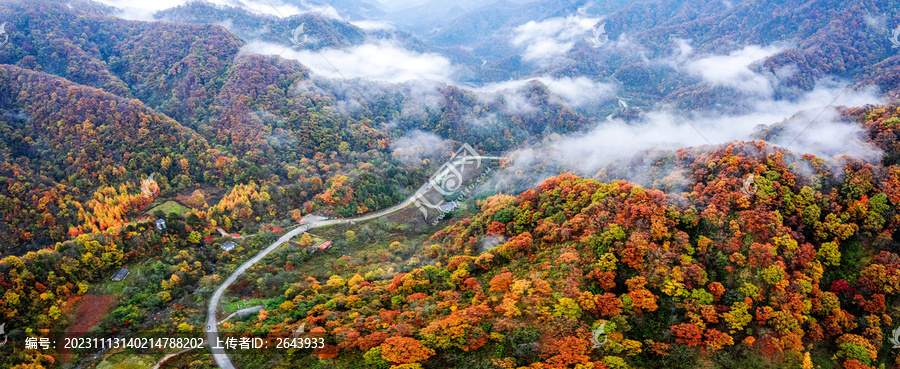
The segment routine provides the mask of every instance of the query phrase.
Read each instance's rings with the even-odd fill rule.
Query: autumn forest
[[[196,0],[154,13],[152,21],[131,19],[105,1],[0,1],[0,33],[9,36],[0,48],[0,329],[10,345],[0,345],[0,366],[18,369],[69,368],[227,368],[208,346],[179,350],[25,347],[26,337],[208,337],[210,318],[222,337],[274,339],[304,333],[321,340],[322,347],[228,352],[227,359],[237,368],[567,368],[588,369],[667,368],[900,368],[900,58],[888,37],[870,30],[890,23],[900,6],[886,2],[793,1],[610,1],[603,17],[590,18],[588,1],[562,19],[539,2],[499,2],[516,9],[455,14],[442,29],[517,32],[511,43],[484,36],[467,44],[444,34],[425,36],[414,27],[383,27],[310,11],[284,17]],[[422,62],[441,58],[459,82],[329,77],[312,62],[293,57],[303,52],[321,56],[342,76],[351,67],[327,60],[374,46],[380,54]],[[545,58],[522,44],[531,29],[582,23],[594,41],[558,39],[567,52]],[[478,171],[459,178],[464,194],[448,195],[434,178],[467,147],[480,157]],[[300,22],[309,33],[306,47],[285,42]],[[432,219],[417,200],[453,202]],[[285,41],[282,55],[258,50]],[[609,33],[602,45],[595,24],[601,20]],[[656,122],[678,116],[677,131]],[[721,56],[741,68],[718,70]],[[356,9],[338,0],[337,10]]]

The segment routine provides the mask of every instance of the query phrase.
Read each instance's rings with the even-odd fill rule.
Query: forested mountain
[[[850,3],[824,0],[800,1],[748,1],[726,2],[716,1],[647,1],[633,2],[621,10],[610,14],[603,21],[611,42],[605,47],[593,50],[587,42],[578,43],[570,54],[571,60],[567,65],[551,67],[554,73],[569,75],[587,74],[600,79],[611,78],[620,81],[627,91],[645,102],[666,101],[691,109],[715,106],[739,105],[743,94],[724,95],[668,62],[685,52],[678,43],[687,42],[696,54],[724,54],[741,49],[745,45],[775,45],[782,50],[751,67],[757,72],[778,77],[774,96],[789,99],[799,91],[811,90],[819,80],[825,77],[836,77],[852,81],[856,88],[873,84],[889,96],[897,97],[897,84],[884,76],[894,74],[899,58],[890,40],[892,25],[898,24],[897,4],[889,1],[863,1]]]
[[[622,181],[603,182],[566,175],[549,178],[535,188],[514,196],[501,194],[483,200],[477,214],[449,225],[418,246],[398,240],[387,249],[408,257],[412,268],[377,260],[385,250],[373,249],[342,261],[330,277],[304,278],[262,292],[272,302],[263,322],[290,333],[302,321],[334,338],[332,345],[318,351],[319,359],[335,357],[334,363],[343,367],[360,357],[372,367],[418,364],[427,367],[476,367],[489,364],[503,368],[689,368],[713,366],[754,368],[787,367],[871,368],[896,366],[890,335],[897,318],[899,257],[897,251],[899,169],[896,165],[898,106],[850,110],[846,114],[867,127],[868,141],[885,151],[882,164],[850,159],[836,164],[808,155],[800,156],[762,142],[737,142],[711,150],[683,149],[658,162],[671,168],[660,173],[688,173],[693,186],[680,193],[666,193]],[[235,333],[253,329],[253,321],[228,325]],[[256,273],[278,269],[285,262],[276,260]],[[592,332],[603,324],[602,336],[591,345]],[[315,361],[285,355],[285,360]]]
[[[0,145],[8,169],[4,177],[2,204],[9,217],[3,222],[3,238],[10,242],[9,247],[33,242],[40,244],[66,239],[69,227],[78,227],[81,220],[75,216],[84,211],[80,202],[98,186],[136,181],[150,174],[147,170],[158,166],[164,158],[179,165],[179,171],[187,182],[202,180],[204,172],[210,170],[219,155],[210,149],[209,144],[195,132],[145,106],[138,100],[123,98],[98,89],[75,84],[65,79],[8,65],[1,65],[0,72],[2,127]],[[219,167],[219,173],[235,168]]]
[[[540,110],[508,113],[501,102],[482,101],[475,95],[452,86],[437,86],[441,102],[423,114],[410,115],[403,112],[411,97],[392,93],[389,86],[374,86],[379,99],[359,99],[366,109],[348,118],[336,110],[341,97],[318,87],[301,64],[276,57],[239,53],[244,41],[218,25],[128,21],[104,15],[105,9],[88,2],[75,8],[56,1],[4,3],[1,9],[10,39],[2,48],[0,63],[4,65],[3,127],[6,161],[24,171],[11,176],[31,185],[52,180],[57,191],[70,195],[76,209],[100,186],[133,183],[157,171],[163,194],[175,195],[196,186],[237,184],[252,179],[290,190],[277,206],[283,211],[321,206],[343,214],[355,214],[359,208],[376,209],[391,204],[401,194],[422,181],[421,173],[399,180],[382,177],[402,164],[391,159],[390,140],[414,129],[433,132],[450,139],[468,142],[482,141],[481,149],[495,152],[538,137],[542,133],[575,131],[588,123],[567,107],[547,98],[547,91],[538,85],[529,88],[532,101],[557,118],[546,122]],[[41,191],[40,187],[11,190],[16,182],[9,181],[5,196],[13,214],[3,227],[15,244],[35,246],[66,239],[69,229],[82,229],[73,214],[44,209],[29,191]],[[395,182],[383,200],[361,198],[349,204],[314,203],[315,189],[337,174],[350,177],[351,184],[361,184],[359,175],[380,186]],[[357,28],[332,20],[313,18],[322,24],[321,29],[348,40],[361,37]],[[328,156],[340,163],[388,160],[390,166],[341,169],[339,165],[310,166],[309,161]],[[477,105],[478,117],[499,116],[498,125],[485,126],[468,122],[469,112]],[[48,227],[39,226],[39,212],[61,217],[42,220]],[[342,44],[338,37],[318,36]],[[288,21],[279,23],[288,32]],[[58,202],[52,195],[47,201]]]
[[[315,49],[330,47],[348,46],[361,43],[365,36],[365,32],[352,24],[310,13],[284,18],[255,14],[243,9],[219,6],[211,3],[196,1],[155,13],[155,17],[169,22],[203,24],[226,24],[231,31],[246,39],[258,39],[271,42],[286,43],[293,30],[302,24],[307,40],[304,46]]]
[[[404,11],[368,2],[283,2],[310,11],[284,17],[240,7],[193,1],[154,13],[154,22],[122,19],[118,9],[86,0],[0,1],[0,193],[0,335],[8,333],[11,342],[68,331],[124,337],[151,333],[200,337],[214,289],[226,290],[219,310],[229,314],[252,303],[264,310],[220,324],[220,332],[235,337],[273,338],[305,328],[322,337],[324,348],[233,355],[239,367],[497,368],[899,368],[894,331],[900,318],[900,144],[899,29],[900,5],[884,0],[609,1],[602,4],[580,1],[423,2]],[[124,366],[151,367],[171,351],[0,349],[0,366],[21,369]],[[260,261],[247,261],[302,221],[357,216],[428,197],[415,192],[426,182],[436,187],[425,193],[449,202],[437,221],[424,220],[415,205],[369,220],[348,221],[306,232]],[[442,164],[471,147],[491,159],[479,160],[480,172],[453,179],[465,193],[452,200],[433,174],[453,172]],[[179,353],[162,367],[213,368],[208,348]],[[719,126],[666,125],[681,112],[708,119]],[[832,155],[800,139],[813,131],[839,149]],[[335,64],[373,73],[388,71],[391,78],[345,77]],[[341,76],[332,78],[297,54],[320,57]],[[735,141],[726,133],[754,118],[752,135]],[[678,129],[703,136],[701,146],[682,144]],[[831,109],[840,96],[877,100]],[[127,281],[110,281],[110,274],[123,266],[135,272]],[[370,21],[406,17],[395,24],[348,22],[346,15]],[[243,266],[247,271],[232,283],[224,280]]]

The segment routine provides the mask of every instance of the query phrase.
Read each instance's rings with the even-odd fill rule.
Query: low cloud
[[[121,9],[121,11],[115,15],[124,19],[146,21],[153,21],[153,14],[158,11],[182,5],[188,2],[187,0],[159,0],[149,1],[127,0],[95,0],[101,3]]]
[[[586,77],[569,77],[555,78],[547,76],[543,76],[529,79],[508,81],[488,84],[472,90],[482,99],[488,101],[502,99],[504,103],[504,112],[513,114],[532,111],[537,108],[532,105],[525,94],[527,86],[535,81],[539,81],[550,90],[553,96],[561,103],[574,108],[586,107],[594,105],[601,101],[610,99],[614,97],[617,89],[615,84],[594,81]]]
[[[412,130],[404,136],[399,138],[393,142],[391,146],[392,156],[403,163],[415,167],[423,166],[423,159],[432,160],[446,153],[450,150],[450,142],[432,133],[418,130]]]
[[[562,57],[570,51],[577,41],[585,39],[586,32],[590,31],[602,18],[593,18],[580,15],[570,15],[565,17],[556,17],[538,22],[530,21],[515,28],[513,38],[509,41],[513,46],[524,47],[523,60],[544,63]]]
[[[879,15],[875,16],[870,13],[867,10],[864,16],[864,20],[867,26],[878,29],[882,29],[887,28],[886,21],[886,17],[883,15]]]
[[[337,110],[344,115],[351,115],[357,112],[362,108],[364,103],[378,100],[386,95],[390,86],[388,84],[362,79],[347,80],[347,81],[331,79],[316,75],[311,75],[310,78],[299,82],[296,86],[297,92],[304,94],[309,94],[329,97],[333,99]]]
[[[371,80],[396,83],[419,79],[453,83],[456,69],[448,59],[436,54],[414,52],[389,41],[379,40],[370,43],[342,48],[327,48],[316,51],[305,49],[298,50],[282,45],[260,41],[251,41],[242,48],[243,52],[268,55],[273,54],[289,59],[295,59],[309,68],[315,73],[330,78],[366,78]]]
[[[279,0],[203,0],[206,2],[221,6],[227,6],[244,9],[253,13],[284,17],[308,12],[324,17],[339,19],[343,19],[333,7],[308,4],[301,1],[301,6],[286,3]],[[154,21],[153,14],[159,11],[179,6],[196,0],[95,0],[101,3],[119,8],[121,11],[116,15],[122,18],[131,20]]]
[[[360,21],[354,21],[350,23],[357,27],[366,31],[389,31],[397,29],[394,25],[388,22],[365,20]]]
[[[725,55],[715,55],[703,57],[688,61],[685,68],[689,73],[700,76],[706,82],[714,86],[726,86],[740,91],[768,97],[772,95],[778,82],[776,75],[767,75],[755,72],[752,68],[753,64],[762,62],[769,57],[785,50],[785,46],[773,46],[763,47],[751,45]],[[680,46],[682,51],[687,50],[684,46]]]
[[[682,148],[715,145],[741,140],[753,140],[761,125],[780,124],[780,134],[770,139],[770,143],[798,153],[808,153],[827,159],[835,159],[845,155],[867,160],[877,160],[882,152],[863,141],[864,129],[856,123],[842,120],[835,108],[825,106],[833,100],[835,106],[857,106],[882,102],[876,90],[846,91],[843,84],[823,79],[816,88],[791,101],[778,101],[762,99],[752,103],[750,112],[737,115],[726,115],[709,112],[683,113],[670,110],[657,110],[645,113],[636,121],[627,122],[619,120],[601,123],[587,132],[548,140],[537,148],[522,149],[509,154],[512,159],[508,169],[503,175],[525,187],[534,186],[546,177],[569,171],[589,178],[611,163],[630,160],[637,155],[663,155]],[[636,170],[626,179],[641,183],[647,174]]]
[[[575,78],[567,77],[556,79],[542,77],[537,79],[547,86],[550,91],[558,96],[568,105],[572,107],[582,107],[597,102],[597,101],[610,98],[614,96],[616,91],[615,84],[596,82],[586,77],[579,77]]]

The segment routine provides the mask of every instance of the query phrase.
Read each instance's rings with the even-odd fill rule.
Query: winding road
[[[208,309],[205,335],[214,359],[219,367],[223,369],[236,369],[225,351],[223,343],[219,338],[217,327],[216,313],[220,299],[227,288],[231,284],[248,269],[257,263],[280,246],[300,234],[314,228],[330,225],[360,221],[376,218],[396,212],[415,202],[420,197],[434,187],[434,181],[430,180],[411,196],[402,202],[391,207],[357,217],[325,220],[318,218],[309,217],[310,221],[286,233],[266,248],[237,268],[219,287],[211,297]],[[467,159],[478,159],[480,164],[480,160],[499,160],[503,157],[489,156],[481,156],[477,157],[462,157],[463,161]],[[458,159],[451,159],[450,164]]]

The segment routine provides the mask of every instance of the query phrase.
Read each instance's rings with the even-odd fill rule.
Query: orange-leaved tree
[[[393,364],[402,364],[415,363],[423,361],[434,355],[435,351],[425,346],[419,341],[410,337],[389,337],[381,345],[383,359]]]

